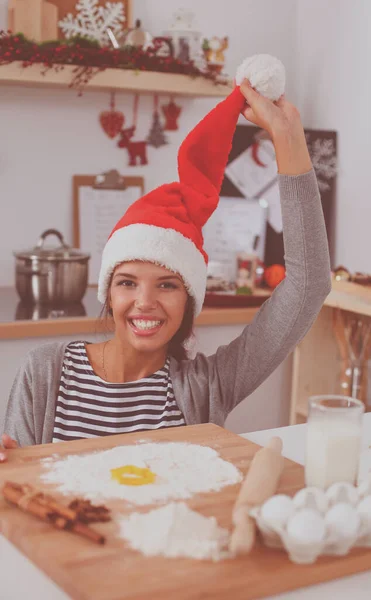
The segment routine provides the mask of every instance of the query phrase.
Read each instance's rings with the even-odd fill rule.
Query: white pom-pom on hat
[[[282,62],[278,59],[268,54],[258,54],[245,59],[241,65],[237,69],[235,80],[238,87],[244,79],[248,79],[252,87],[258,91],[262,95],[273,101],[278,100],[284,92],[285,88],[285,68]]]

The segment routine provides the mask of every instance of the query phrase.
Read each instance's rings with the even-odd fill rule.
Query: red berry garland
[[[111,68],[184,74],[194,77],[201,77],[216,82],[216,77],[213,73],[200,71],[192,61],[184,63],[172,56],[164,56],[158,53],[162,45],[154,40],[154,45],[145,50],[141,47],[128,46],[118,49],[114,49],[110,47],[102,47],[95,41],[80,37],[75,37],[68,40],[62,40],[50,41],[38,44],[29,40],[21,34],[13,35],[9,32],[0,31],[0,65],[20,61],[25,68],[36,63],[43,65],[44,75],[49,69],[60,70],[66,65],[76,65],[70,87],[81,89],[86,85],[95,74],[106,69]]]

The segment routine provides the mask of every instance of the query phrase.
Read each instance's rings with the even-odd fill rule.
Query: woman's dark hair
[[[193,334],[194,316],[194,301],[192,297],[188,295],[184,313],[182,322],[178,330],[170,341],[169,346],[169,355],[179,361],[187,359],[188,355],[185,343]]]
[[[193,335],[194,315],[195,312],[194,301],[192,297],[188,295],[181,325],[169,343],[168,354],[178,361],[184,360],[188,358],[187,350],[184,343]],[[109,319],[112,315],[112,310],[109,305],[109,299],[107,298],[100,314],[100,320],[106,321],[107,326]]]

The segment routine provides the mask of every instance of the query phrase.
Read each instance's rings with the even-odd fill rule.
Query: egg
[[[344,502],[340,502],[333,505],[327,512],[325,516],[325,522],[329,535],[335,536],[333,538],[340,539],[346,538],[348,539],[356,537],[358,533],[361,521],[360,516],[355,507]]]
[[[371,477],[369,477],[362,481],[358,487],[358,493],[360,498],[371,495]]]
[[[363,524],[366,530],[367,534],[371,534],[371,495],[370,495],[363,498],[358,505],[357,510],[361,518]]]
[[[321,513],[325,513],[328,508],[328,500],[324,491],[318,488],[314,487],[307,487],[302,489],[297,492],[293,499],[294,506],[298,509],[303,508],[311,508],[320,512]]]
[[[349,483],[345,482],[339,482],[331,485],[326,492],[326,495],[330,505],[334,505],[338,503],[346,503],[350,504],[355,507],[358,502],[359,498],[357,488]]]
[[[325,525],[323,517],[319,512],[309,508],[303,508],[295,512],[288,522],[287,527],[287,535],[289,536],[290,540],[298,544],[305,545],[318,544],[324,539],[325,533]]]
[[[268,499],[262,506],[260,515],[263,521],[275,529],[283,529],[294,510],[292,498],[283,494],[278,494]]]

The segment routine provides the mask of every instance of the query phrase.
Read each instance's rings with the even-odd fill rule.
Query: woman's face
[[[120,264],[114,271],[110,288],[110,303],[116,328],[116,335],[138,351],[145,352],[152,352],[166,347],[169,342],[181,325],[183,318],[188,295],[183,282],[180,276],[165,268],[149,262],[135,261]]]

